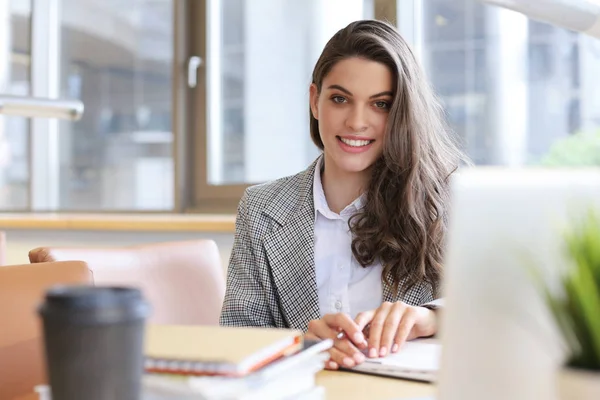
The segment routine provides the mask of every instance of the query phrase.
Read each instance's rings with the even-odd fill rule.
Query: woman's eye
[[[333,102],[338,104],[345,103],[346,101],[346,99],[344,97],[340,96],[333,96],[332,99]]]
[[[376,107],[382,109],[388,109],[389,107],[389,103],[385,101],[377,101],[375,104]]]

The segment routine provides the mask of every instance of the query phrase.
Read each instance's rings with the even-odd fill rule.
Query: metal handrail
[[[84,106],[82,102],[77,100],[63,100],[43,98],[39,98],[27,96],[0,95],[0,114],[29,117],[32,118],[54,118],[71,120],[76,121],[82,117],[84,110]]]

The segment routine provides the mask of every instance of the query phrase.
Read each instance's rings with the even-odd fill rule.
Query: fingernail
[[[357,363],[361,363],[365,361],[365,356],[361,353],[355,353],[353,357],[356,362]]]
[[[395,343],[392,348],[392,352],[395,353],[398,351],[399,347],[400,346],[396,343]]]
[[[381,347],[380,350],[380,357],[384,357],[387,353],[387,348],[385,347]]]
[[[343,360],[344,365],[346,365],[348,367],[353,367],[355,364],[354,360],[348,357],[345,357]]]
[[[328,366],[330,367],[328,368],[335,369],[337,368],[337,363],[333,362],[334,361],[329,361]]]
[[[365,341],[364,335],[360,332],[356,332],[353,337],[356,344],[357,343],[361,343]]]
[[[369,352],[369,357],[373,358],[377,357],[377,350],[375,348],[371,348]]]

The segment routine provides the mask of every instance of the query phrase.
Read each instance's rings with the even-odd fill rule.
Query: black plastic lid
[[[120,323],[145,319],[149,313],[149,306],[144,300],[140,290],[132,287],[96,286],[87,285],[65,286],[54,286],[46,292],[44,304],[40,307],[39,312],[45,319],[67,321],[74,323],[95,324]]]

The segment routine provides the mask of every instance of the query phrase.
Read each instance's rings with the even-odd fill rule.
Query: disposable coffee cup
[[[145,320],[149,314],[149,307],[138,289],[121,287],[78,286],[58,286],[47,291],[44,302],[38,310],[43,322],[43,328],[47,370],[52,400],[139,400],[141,396],[141,382],[143,371],[143,348]]]

